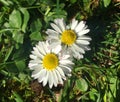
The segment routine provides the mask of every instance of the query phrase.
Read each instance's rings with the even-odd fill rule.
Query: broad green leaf
[[[30,31],[33,32],[40,31],[41,27],[42,27],[42,23],[41,23],[40,19],[37,19],[31,23],[30,27]]]
[[[12,10],[14,11],[10,14],[9,19],[9,23],[11,27],[16,28],[21,28],[22,20],[20,11],[19,11],[15,9],[16,10]]]
[[[105,7],[109,6],[109,5],[111,2],[111,0],[103,0],[104,6]]]
[[[19,46],[18,44],[18,46],[19,50],[18,48],[14,53],[14,55],[12,57],[13,60],[16,60],[25,59],[25,52],[24,47],[27,47],[23,45],[21,46],[20,47],[20,49]],[[17,45],[16,44],[16,46],[17,46]],[[21,57],[21,55],[22,55],[22,56]]]
[[[77,0],[70,0],[71,3],[73,3],[77,2]]]
[[[88,85],[86,81],[82,78],[78,79],[76,81],[76,88],[80,90],[81,91],[87,91],[88,87]]]
[[[17,43],[21,43],[22,44],[23,43],[24,35],[23,33],[16,30],[13,32],[13,38]]]
[[[97,95],[98,96],[97,90],[93,88],[92,88],[89,94],[91,100],[93,100],[93,102],[97,101],[96,100]]]
[[[10,6],[10,4],[14,4],[9,0],[5,1],[7,0],[0,0],[0,2],[4,4],[6,6]]]
[[[30,35],[31,40],[36,40],[37,41],[42,40],[42,37],[40,32],[34,32],[31,34]]]
[[[31,5],[35,2],[37,1],[34,0],[25,0],[27,1],[29,5]]]
[[[20,73],[18,77],[19,77],[21,81],[24,81],[26,77],[26,74],[22,73]]]
[[[22,31],[25,32],[29,18],[29,11],[28,13],[27,9],[23,8],[20,8],[21,13],[22,11],[23,17],[23,22],[22,27]]]
[[[30,76],[27,74],[23,73],[19,73],[18,78],[19,76],[20,81],[25,81],[22,83],[29,83],[30,79]]]
[[[10,61],[12,62],[6,62],[4,63],[7,70],[7,72],[12,74],[13,73],[18,73],[18,69],[17,69],[15,64],[14,61]]]
[[[25,64],[25,60],[24,59],[22,60],[15,61],[15,63],[20,73],[21,72],[24,70],[24,69],[26,65]]]

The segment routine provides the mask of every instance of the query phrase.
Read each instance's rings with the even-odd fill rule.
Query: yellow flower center
[[[73,44],[75,42],[76,38],[76,33],[72,30],[65,30],[62,34],[61,38],[61,42],[69,46]]]
[[[50,54],[46,54],[43,59],[43,67],[47,69],[47,70],[51,70],[55,69],[58,65],[58,58],[55,54],[49,53]]]

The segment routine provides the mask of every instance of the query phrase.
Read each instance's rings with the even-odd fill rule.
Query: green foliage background
[[[0,0],[0,101],[3,102],[119,102],[120,92],[120,2],[117,2],[117,0]],[[70,22],[72,18],[77,18],[79,21],[83,20],[87,21],[88,28],[90,29],[90,33],[88,34],[92,39],[90,46],[92,50],[85,53],[84,59],[80,60],[74,60],[75,64],[74,68],[72,72],[72,77],[68,78],[65,82],[63,86],[60,85],[56,88],[50,89],[46,86],[45,88],[35,80],[31,79],[31,72],[28,67],[29,55],[31,51],[33,46],[39,41],[44,40],[45,36],[46,36],[45,31],[49,26],[52,21],[56,18],[65,18],[66,22]]]

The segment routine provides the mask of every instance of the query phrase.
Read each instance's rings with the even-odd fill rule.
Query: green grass
[[[64,102],[119,102],[120,92],[120,3],[113,0],[0,0],[0,101],[3,102]],[[90,46],[92,50],[87,51],[83,59],[79,60],[74,60],[75,65],[72,71],[72,76],[66,80],[63,86],[59,85],[59,86],[50,90],[48,86],[44,87],[35,80],[31,79],[31,72],[28,67],[29,57],[30,52],[31,54],[32,47],[39,41],[43,41],[46,35],[45,32],[48,27],[50,27],[50,22],[54,20],[54,18],[64,18],[68,23],[73,18],[80,20],[78,21],[84,20],[86,21],[89,29],[90,29],[90,33],[88,34],[92,39]]]

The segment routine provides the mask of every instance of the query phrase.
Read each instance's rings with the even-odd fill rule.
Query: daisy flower
[[[78,22],[78,20],[73,19],[71,23],[69,24],[71,25],[66,25],[66,24],[62,17],[61,19],[56,19],[53,21],[55,22],[50,24],[52,28],[53,29],[47,29],[46,34],[48,34],[47,41],[48,39],[51,43],[51,48],[55,46],[60,45],[62,46],[62,50],[63,49],[70,53],[74,57],[78,59],[83,58],[83,53],[84,55],[86,50],[90,50],[89,46],[88,46],[90,43],[91,38],[85,35],[86,34],[90,31],[85,24],[85,21]]]
[[[66,75],[69,76],[71,75],[71,71],[73,63],[70,58],[70,55],[67,55],[63,53],[62,54],[60,53],[61,49],[61,48],[62,47],[58,46],[53,49],[51,49],[49,48],[49,44],[46,40],[46,42],[39,42],[34,48],[33,46],[33,50],[30,55],[31,60],[30,61],[28,65],[28,68],[29,66],[30,70],[33,70],[32,75],[32,76],[34,79],[38,79],[39,84],[40,83],[43,83],[43,87],[44,86],[48,83],[50,88],[52,88],[54,85],[55,87],[59,84],[63,84],[63,80],[66,80]]]

